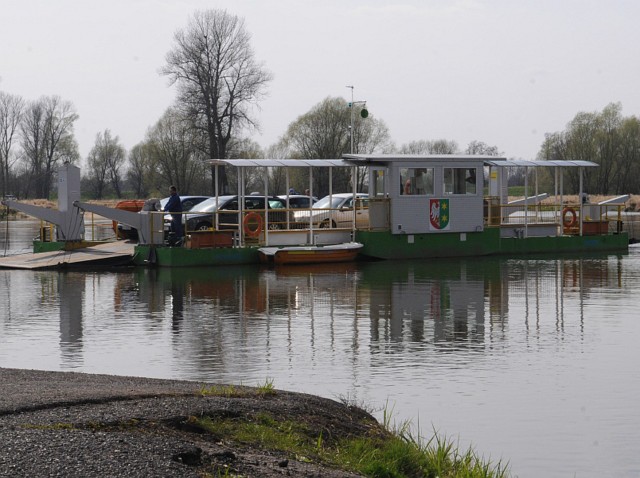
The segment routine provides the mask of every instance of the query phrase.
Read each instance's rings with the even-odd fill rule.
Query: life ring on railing
[[[255,238],[259,236],[262,231],[263,227],[263,220],[262,216],[254,212],[246,214],[243,220],[243,223],[245,234],[249,237]]]
[[[569,228],[574,227],[577,221],[577,216],[576,212],[573,208],[569,207],[565,207],[562,211],[562,218],[563,226]],[[568,213],[570,217],[566,217]]]

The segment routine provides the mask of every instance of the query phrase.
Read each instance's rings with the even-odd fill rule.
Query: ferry
[[[572,179],[578,178],[578,197],[585,197],[582,187],[583,170],[599,166],[590,161],[528,161],[476,155],[428,155],[346,154],[340,159],[316,160],[235,159],[210,161],[216,174],[220,166],[237,168],[239,202],[233,227],[221,223],[217,212],[212,213],[212,226],[209,230],[185,231],[184,242],[168,241],[162,212],[144,209],[136,213],[82,202],[79,198],[79,174],[71,164],[61,168],[59,194],[60,212],[49,212],[44,219],[56,223],[56,237],[34,242],[34,250],[70,249],[66,242],[83,240],[79,232],[85,211],[137,228],[139,240],[133,248],[131,263],[140,266],[182,267],[269,263],[278,264],[328,261],[423,259],[445,257],[556,253],[622,252],[628,251],[629,237],[622,227],[621,213],[625,205],[623,200],[597,204],[581,201],[568,203],[564,190],[565,176],[569,170]],[[312,208],[280,211],[245,209],[243,198],[249,198],[244,180],[248,168],[257,168],[264,173],[264,190],[257,193],[269,198],[267,170],[284,167],[287,192],[289,188],[289,172],[292,167],[308,169],[310,195],[313,196],[313,175],[317,168],[329,168],[329,178],[334,168],[349,168],[354,182],[351,201],[337,210]],[[525,198],[509,202],[507,183],[509,168],[525,168]],[[554,180],[554,193],[540,194],[537,178],[540,169],[547,169]],[[34,206],[24,207],[16,201],[6,201],[10,207],[41,218]],[[367,193],[356,190],[355,179],[360,172],[366,174]],[[329,195],[344,196],[345,191],[333,191],[330,184]],[[332,220],[340,214],[341,222]]]

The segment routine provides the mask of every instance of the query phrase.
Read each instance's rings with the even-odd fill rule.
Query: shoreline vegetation
[[[431,438],[425,439],[406,422],[394,426],[392,412],[385,407],[381,424],[368,411],[346,399],[333,400],[311,395],[277,390],[270,379],[254,387],[65,372],[51,372],[0,368],[0,437],[4,444],[0,452],[0,469],[17,476],[65,475],[70,476],[153,476],[236,477],[318,476],[336,478],[361,476],[378,478],[429,477],[505,478],[511,476],[508,464],[478,456],[473,449],[460,449],[456,442],[435,432]]]
[[[386,407],[383,411],[383,423],[377,422],[366,409],[352,403],[347,399],[341,399],[340,403],[349,413],[358,416],[357,422],[350,419],[353,429],[342,435],[323,432],[328,428],[302,420],[279,420],[268,414],[259,414],[256,420],[242,420],[206,417],[192,420],[194,424],[211,433],[224,433],[229,439],[297,457],[329,467],[356,473],[362,476],[382,478],[389,477],[507,477],[509,470],[502,462],[493,463],[478,456],[472,448],[461,450],[454,441],[435,433],[428,439],[421,437],[418,431],[412,431],[411,423],[392,424],[393,415]],[[267,381],[253,389],[238,389],[233,386],[214,386],[210,388],[201,388],[201,394],[241,398],[252,394],[265,399],[278,393],[271,381]]]

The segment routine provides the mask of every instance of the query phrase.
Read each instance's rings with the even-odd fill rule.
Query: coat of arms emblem
[[[429,210],[430,228],[434,230],[447,230],[449,227],[450,210],[449,212],[449,199],[430,199],[429,206]]]

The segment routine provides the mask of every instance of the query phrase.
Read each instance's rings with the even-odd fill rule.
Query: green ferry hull
[[[499,228],[488,228],[483,231],[470,233],[412,234],[392,234],[388,231],[356,231],[355,240],[363,244],[362,255],[370,258],[392,260],[431,258],[482,256],[502,254],[508,255],[548,253],[604,252],[623,252],[628,250],[628,237],[626,233],[608,235],[508,238],[501,238]]]

